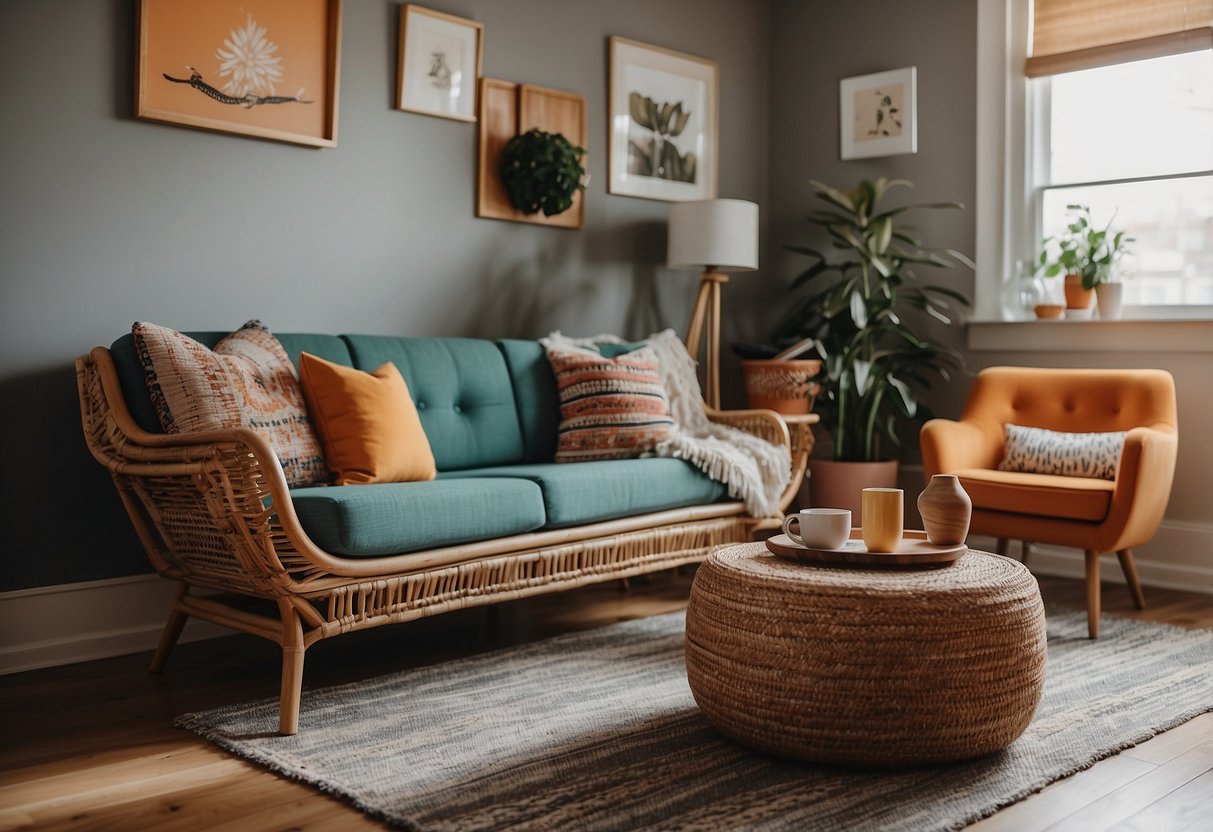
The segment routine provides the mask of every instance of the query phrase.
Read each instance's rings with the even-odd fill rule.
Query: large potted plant
[[[1066,317],[1089,317],[1093,293],[1101,294],[1100,313],[1103,318],[1118,318],[1120,314],[1120,284],[1112,282],[1114,267],[1128,251],[1128,244],[1134,240],[1123,231],[1112,232],[1111,221],[1102,229],[1095,227],[1088,205],[1070,204],[1065,207],[1074,215],[1061,234],[1044,238],[1038,261],[1047,278],[1065,274]]]
[[[955,201],[882,208],[882,200],[894,187],[913,187],[907,180],[863,180],[852,191],[843,191],[812,180],[815,196],[829,207],[809,214],[810,223],[820,229],[832,244],[829,252],[797,245],[787,247],[815,261],[792,282],[793,291],[803,294],[778,332],[779,337],[813,337],[823,363],[816,379],[820,387],[816,406],[833,441],[833,458],[811,460],[810,492],[812,505],[850,508],[857,519],[863,487],[896,486],[898,449],[904,424],[929,418],[916,393],[929,385],[932,375],[948,376],[948,369],[959,365],[957,351],[926,336],[910,309],[926,312],[926,320],[950,324],[953,304],[970,305],[965,295],[947,287],[918,283],[917,267],[944,268],[974,264],[958,251],[924,246],[900,221],[906,213],[919,209],[960,209]]]

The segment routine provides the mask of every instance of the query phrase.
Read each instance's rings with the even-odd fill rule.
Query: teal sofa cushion
[[[460,477],[522,479],[535,483],[542,491],[548,528],[561,528],[686,506],[707,504],[727,499],[727,490],[724,485],[708,478],[692,465],[682,460],[666,458],[645,458],[574,463],[539,463],[476,469],[466,471],[441,473],[437,482],[458,481]]]
[[[463,478],[427,482],[311,487],[291,490],[291,498],[302,527],[317,546],[333,554],[354,557],[373,557],[421,550],[524,533],[541,528],[546,520],[540,487],[524,478]]]
[[[515,395],[524,448],[524,462],[550,462],[554,459],[557,443],[557,430],[559,422],[559,398],[554,374],[542,345],[535,341],[507,339],[497,342],[505,360]]]
[[[153,433],[163,433],[146,386],[144,370],[137,356],[132,335],[128,333],[114,342],[110,349],[122,390],[123,397],[135,421],[143,430]],[[305,351],[339,364],[352,366],[351,358],[345,342],[336,336],[302,333],[274,333],[298,369],[299,354]],[[231,332],[189,332],[184,333],[211,349]]]
[[[395,364],[404,377],[415,403],[439,471],[520,463],[524,456],[523,439],[511,380],[502,353],[492,341],[460,338],[407,338],[386,336],[344,335],[355,366],[368,372],[389,361]]]

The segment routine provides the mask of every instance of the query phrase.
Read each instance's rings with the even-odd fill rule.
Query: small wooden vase
[[[960,484],[956,475],[937,474],[933,476],[927,487],[920,495],[917,502],[924,528],[931,543],[938,546],[957,545],[963,543],[967,538],[972,512],[971,499]]]

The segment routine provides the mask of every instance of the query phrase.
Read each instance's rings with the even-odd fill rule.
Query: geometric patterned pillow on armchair
[[[1040,428],[1004,424],[1006,438],[1003,458],[998,467],[1002,471],[1032,473],[1114,480],[1127,432],[1072,433],[1052,431]]]

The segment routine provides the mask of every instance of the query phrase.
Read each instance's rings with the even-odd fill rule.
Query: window
[[[1028,81],[1029,119],[1027,162],[1033,199],[1035,235],[1025,243],[1037,245],[1042,237],[1059,232],[1069,220],[1068,204],[1089,205],[1096,224],[1124,229],[1135,239],[1122,265],[1127,306],[1213,306],[1213,51],[1202,50],[1034,78]]]

